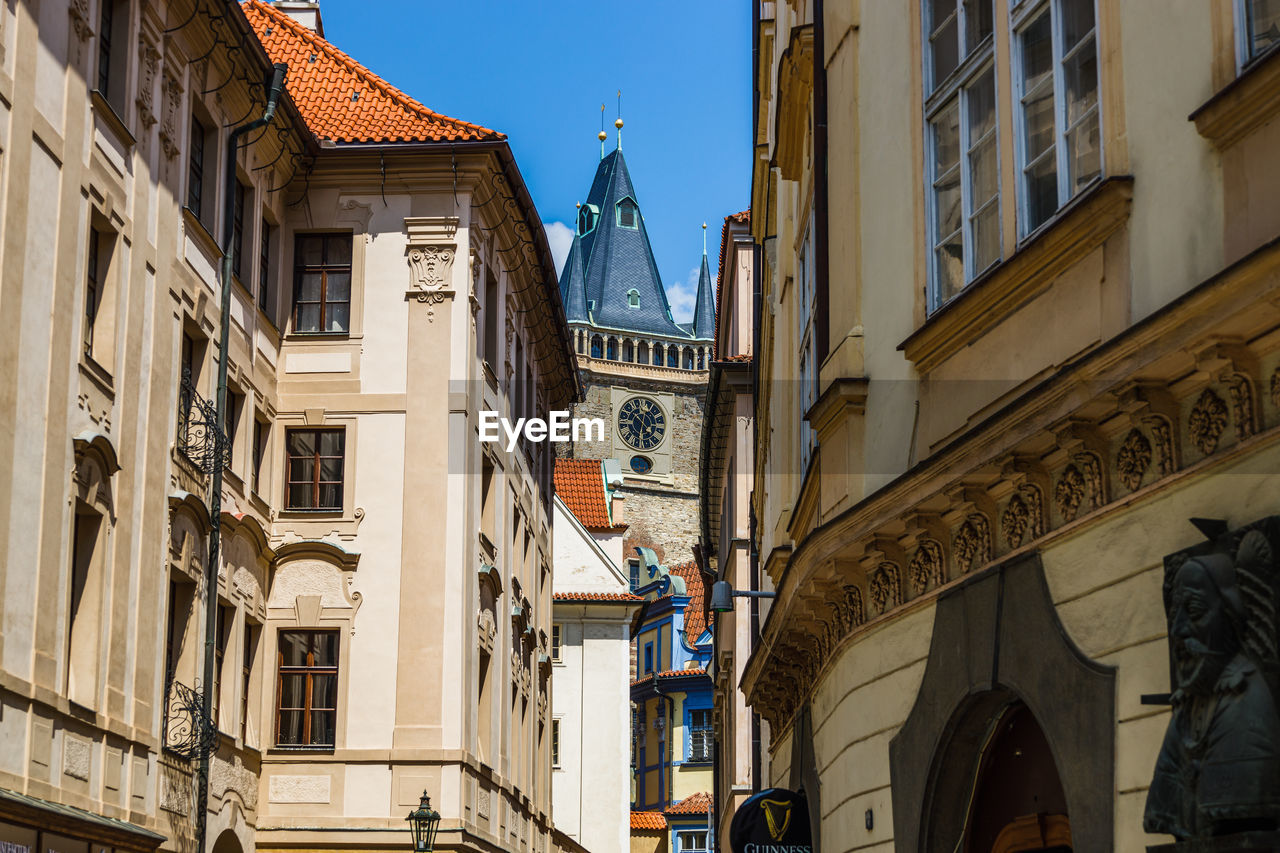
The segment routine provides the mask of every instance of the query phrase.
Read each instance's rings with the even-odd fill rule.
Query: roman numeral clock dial
[[[644,397],[634,397],[629,399],[620,407],[617,420],[619,435],[633,449],[644,451],[652,450],[660,444],[665,434],[665,416],[661,408],[654,400]]]

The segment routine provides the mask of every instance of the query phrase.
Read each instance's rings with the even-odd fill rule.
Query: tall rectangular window
[[[552,627],[551,642],[551,659],[554,661],[562,661],[562,651],[561,647],[562,639],[562,626],[557,623],[553,623]]]
[[[814,333],[814,306],[815,284],[812,261],[813,248],[812,227],[807,225],[798,256],[797,313],[798,368],[800,457],[800,472],[807,470],[816,442],[816,436],[810,424],[803,416],[817,400],[817,364],[816,337]]]
[[[224,433],[226,437],[229,457],[229,461],[233,463],[238,434],[238,429],[244,407],[245,396],[228,389],[227,400],[227,407],[225,415]]]
[[[641,579],[640,562],[636,559],[632,559],[628,561],[629,565],[629,583],[630,589],[633,593],[641,587]]]
[[[100,13],[98,41],[97,91],[106,96],[110,90],[112,71],[111,65],[113,40],[113,21],[115,9],[115,4],[110,0],[102,0]]]
[[[553,718],[551,722],[551,763],[553,768],[559,768],[561,765],[560,740],[560,718]]]
[[[1271,50],[1275,45],[1280,44],[1280,0],[1238,0],[1238,18],[1241,24],[1242,48],[1241,65],[1246,65]]]
[[[206,139],[208,132],[207,128],[197,116],[193,113],[191,121],[188,162],[187,208],[198,218],[203,218],[204,198],[205,156]]]
[[[271,284],[270,265],[273,230],[271,225],[264,217],[261,222],[261,237],[259,245],[257,302],[259,307],[274,322],[274,313],[271,295]]]
[[[94,335],[103,289],[104,270],[100,254],[101,234],[91,227],[88,245],[88,255],[86,269],[86,292],[85,299],[82,343],[83,353],[86,357],[92,357],[94,350]]]
[[[350,317],[352,234],[315,234],[299,235],[295,242],[295,278],[293,328],[295,332],[331,334],[348,333]]]
[[[646,643],[644,647],[644,674],[652,673],[654,669],[654,652],[652,643]]]
[[[254,493],[261,494],[262,483],[261,476],[268,440],[269,423],[256,417],[253,426],[253,441],[251,479],[251,487]]]
[[[712,758],[714,736],[712,722],[712,711],[708,708],[689,711],[689,744],[687,761],[693,763],[711,762]]]
[[[926,61],[926,137],[929,187],[930,261],[929,308],[936,309],[961,291],[965,285],[1000,258],[999,171],[992,0],[930,0],[926,4],[926,26],[930,47]]]
[[[499,362],[499,344],[500,314],[498,281],[490,272],[486,277],[484,310],[484,356],[491,368],[496,372]]]
[[[241,678],[240,733],[241,741],[247,743],[250,731],[249,719],[250,699],[250,694],[252,683],[252,677],[260,628],[252,624],[246,619],[244,623]]]
[[[1050,0],[1022,14],[1016,24],[1016,83],[1022,120],[1017,127],[1020,173],[1020,229],[1023,236],[1035,230],[1103,172],[1098,101],[1099,85],[1094,0]]]
[[[245,209],[248,192],[245,185],[237,179],[234,183],[233,197],[232,250],[233,272],[235,277],[245,284],[242,271],[245,267],[243,258],[244,250]]]
[[[278,665],[279,669],[276,708],[276,745],[284,747],[308,747],[331,748],[335,745],[339,639],[338,631],[282,630],[279,634]]]
[[[234,618],[234,611],[230,606],[218,604],[216,610],[214,653],[215,657],[214,678],[211,691],[212,697],[212,719],[221,729],[225,729],[220,718],[221,696],[224,683],[224,671],[227,648]]]
[[[66,648],[68,698],[85,707],[96,707],[98,664],[98,647],[103,574],[101,532],[104,517],[87,506],[77,501],[73,521],[71,548],[72,554],[69,590]]]
[[[286,508],[290,510],[313,510],[338,511],[342,509],[344,474],[345,431],[340,428],[330,429],[289,429],[286,434],[287,462],[287,495]]]

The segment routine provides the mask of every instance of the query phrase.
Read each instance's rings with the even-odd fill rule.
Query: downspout
[[[222,226],[221,299],[219,353],[217,374],[215,452],[210,488],[210,514],[209,555],[205,570],[206,614],[203,671],[202,711],[206,725],[217,726],[212,716],[218,601],[217,588],[220,545],[221,491],[223,480],[223,449],[226,412],[231,286],[234,248],[233,233],[236,152],[242,136],[271,122],[283,88],[288,66],[283,63],[275,63],[263,116],[232,130],[227,143],[223,190],[224,198]],[[206,843],[210,757],[208,748],[201,748],[197,773],[196,853],[205,853]]]
[[[827,78],[825,66],[824,27],[824,0],[814,0],[814,128],[813,151],[814,186],[814,249],[816,257],[815,276],[815,315],[822,319],[817,323],[816,338],[817,360],[819,368],[830,352],[829,274],[828,159],[827,114]]]
[[[753,330],[753,357],[751,362],[753,399],[752,440],[753,460],[758,452],[759,438],[760,360],[762,302],[761,281],[762,276],[761,263],[763,254],[759,245],[753,245]],[[754,499],[749,505],[749,557],[750,589],[757,592],[760,588],[758,525]],[[751,714],[751,754],[752,792],[761,791],[761,732],[759,715],[753,710]],[[749,599],[750,627],[750,646],[748,650],[748,658],[754,653],[759,635],[759,599],[753,597]],[[753,483],[753,490],[760,487],[760,483]]]
[[[660,673],[654,672],[654,690],[658,697],[666,703],[666,710],[664,714],[665,721],[661,730],[664,742],[660,742],[659,757],[659,806],[668,800],[671,794],[671,789],[668,778],[668,773],[672,768],[674,761],[674,701],[669,694],[663,693],[660,682]],[[669,745],[671,749],[671,760],[667,761],[667,749]]]

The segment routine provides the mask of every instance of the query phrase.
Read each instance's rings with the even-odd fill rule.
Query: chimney
[[[318,0],[273,0],[272,5],[277,9],[290,17],[303,26],[324,37],[324,32]]]
[[[625,497],[610,489],[609,495],[610,499],[610,514],[612,522],[615,526],[627,523],[625,516]]]

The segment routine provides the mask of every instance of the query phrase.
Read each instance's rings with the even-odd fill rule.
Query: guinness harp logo
[[[790,824],[792,809],[792,802],[788,801],[768,799],[762,799],[761,804],[766,820],[768,832],[774,841],[781,841],[784,837]]]

